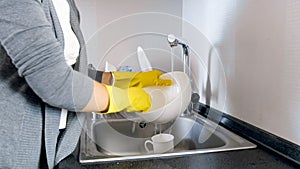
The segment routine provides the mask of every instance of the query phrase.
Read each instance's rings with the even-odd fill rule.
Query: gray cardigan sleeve
[[[40,1],[36,0],[0,0],[0,43],[10,57],[13,63],[18,70],[18,74],[25,79],[28,84],[41,99],[50,105],[61,108],[65,108],[72,111],[79,111],[88,103],[93,91],[93,80],[84,75],[75,71],[69,66],[65,62],[62,44],[59,43],[55,36],[55,33],[51,24],[47,19],[43,11]]]

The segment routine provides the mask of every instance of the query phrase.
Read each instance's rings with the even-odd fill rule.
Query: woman
[[[85,113],[80,113],[76,116],[76,112],[96,112],[113,113],[121,110],[146,112],[151,106],[151,97],[141,88],[150,85],[169,85],[171,81],[163,81],[159,79],[161,72],[153,71],[142,73],[121,73],[115,72],[111,73],[91,72],[99,81],[104,80],[106,84],[100,83],[88,77],[87,60],[83,37],[79,27],[79,14],[73,0],[17,0],[0,0],[0,110],[0,149],[0,168],[39,168],[47,167],[52,168],[63,159],[74,151],[81,131],[79,121],[83,119]],[[65,128],[60,131],[61,113],[65,109],[69,111]],[[115,83],[115,87],[109,86],[111,82]]]

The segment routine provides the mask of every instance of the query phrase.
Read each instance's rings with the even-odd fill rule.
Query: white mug
[[[162,134],[157,134],[151,137],[151,140],[146,140],[144,144],[145,148],[148,153],[159,153],[170,152],[174,150],[174,136],[170,134],[160,133]],[[148,149],[147,144],[152,144],[153,148],[153,150],[149,150],[149,147]]]

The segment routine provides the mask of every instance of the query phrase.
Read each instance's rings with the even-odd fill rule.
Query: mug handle
[[[153,142],[149,140],[146,140],[144,144],[144,146],[147,152],[149,153],[153,153],[153,149],[152,151],[148,149],[147,145],[148,143],[152,144],[153,147]]]

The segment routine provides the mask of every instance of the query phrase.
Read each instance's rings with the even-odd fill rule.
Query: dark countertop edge
[[[205,117],[220,124],[223,127],[249,140],[268,149],[269,149],[278,154],[299,165],[300,165],[300,146],[282,138],[264,130],[243,121],[236,118],[225,113],[210,107],[210,106],[200,103],[193,109],[193,110]]]

